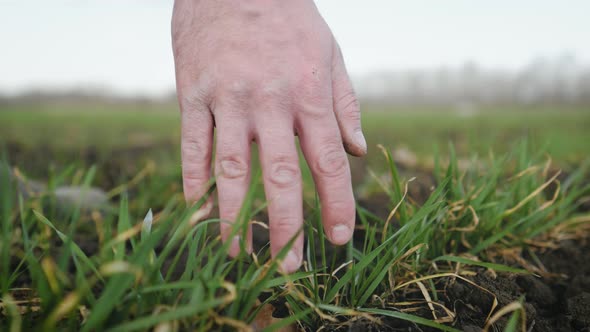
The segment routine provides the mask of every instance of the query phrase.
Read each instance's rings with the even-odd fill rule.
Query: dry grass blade
[[[561,171],[558,171],[549,180],[542,184],[542,185],[532,192],[515,206],[512,208],[505,211],[502,216],[504,217],[508,216],[512,214],[521,208],[525,205],[531,200],[535,197],[542,193],[544,189],[548,187],[551,183],[557,179],[557,178],[561,173]]]
[[[253,225],[257,225],[267,230],[269,230],[269,228],[268,224],[265,223],[260,221],[259,221],[254,220],[250,221],[250,223],[253,227]]]
[[[421,243],[411,248],[407,251],[389,266],[388,277],[389,284],[391,289],[395,289],[395,277],[393,269],[396,265],[423,247],[427,245],[423,243]]]
[[[424,285],[421,281],[416,282],[416,283],[420,289],[422,294],[424,297],[430,310],[434,319],[434,320],[438,320],[434,306],[432,303],[433,302],[428,291]]]
[[[131,264],[125,261],[115,261],[102,265],[99,270],[103,276],[110,276],[116,274],[126,273],[134,275],[136,279],[136,284],[140,280],[143,275],[143,270],[139,267]]]
[[[68,294],[57,306],[51,313],[48,318],[46,322],[46,326],[53,326],[76,308],[80,302],[81,296],[80,291],[75,291]]]
[[[497,306],[498,303],[497,298],[494,293],[470,280],[466,278],[455,273],[440,273],[438,274],[430,275],[418,278],[401,284],[392,289],[394,291],[399,290],[408,286],[415,283],[427,280],[446,277],[451,277],[460,279],[465,282],[491,295],[493,298],[492,306],[488,315],[486,318],[486,322],[489,319]]]
[[[382,233],[382,242],[386,241],[388,227],[393,217],[396,213],[399,208],[404,201],[406,197],[407,196],[409,183],[415,180],[417,178],[413,177],[406,182],[404,192],[402,197],[400,200],[392,210],[389,214],[384,224],[383,230]]]
[[[294,284],[288,277],[286,282],[285,287],[288,291],[290,295],[292,295],[300,301],[304,303],[316,313],[322,320],[326,320],[332,322],[337,322],[337,319],[329,315],[324,313],[319,307],[319,306],[314,303],[304,294],[297,289],[300,284]]]
[[[354,262],[351,260],[342,264],[338,267],[330,274],[329,274],[332,278],[336,278],[337,280],[337,273],[344,268],[352,264]],[[322,275],[323,274],[318,274],[318,276]]]
[[[520,178],[526,175],[533,174],[539,170],[540,168],[540,166],[539,165],[535,165],[527,168],[514,175],[507,179],[507,181],[511,182]]]
[[[521,331],[526,332],[526,320],[525,311],[523,305],[519,302],[513,302],[503,307],[487,320],[483,332],[487,332],[490,328],[496,322],[505,315],[515,311],[520,310],[522,315],[521,320]]]
[[[560,240],[564,238],[564,235],[568,235],[572,234],[576,235],[574,238],[582,238],[587,236],[590,232],[590,214],[585,214],[587,215],[577,216],[567,220],[561,223],[548,232],[548,237],[553,238]],[[573,237],[567,236],[567,240]]]
[[[209,310],[208,313],[214,320],[218,326],[222,327],[223,326],[228,326],[237,331],[246,332],[251,332],[258,331],[250,326],[243,322],[229,317],[225,317],[218,315],[214,310]]]
[[[468,232],[472,232],[476,230],[480,220],[474,208],[470,205],[466,207],[471,213],[473,218],[473,222],[470,226],[464,227],[453,227],[448,229],[449,231]]]
[[[57,279],[58,269],[55,263],[52,258],[45,257],[41,262],[41,266],[44,273],[49,286],[54,293],[58,294],[60,290],[59,283]]]

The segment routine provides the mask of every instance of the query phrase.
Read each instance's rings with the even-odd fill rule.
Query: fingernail
[[[367,150],[367,144],[364,136],[361,130],[354,133],[354,141],[357,146],[359,146],[365,153]]]
[[[284,272],[289,273],[296,271],[299,267],[301,263],[299,258],[297,254],[292,250],[290,250],[282,262],[281,267]]]
[[[333,243],[338,245],[342,245],[348,242],[352,236],[352,232],[349,226],[342,224],[332,226],[331,237]]]

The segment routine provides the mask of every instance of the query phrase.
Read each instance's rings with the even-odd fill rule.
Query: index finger
[[[188,203],[194,203],[204,196],[209,188],[209,183],[211,175],[211,159],[213,139],[213,119],[208,107],[200,102],[186,102],[179,97],[181,110],[181,146],[183,189],[185,198]],[[209,199],[203,209],[204,215],[208,214],[212,206],[211,199]]]

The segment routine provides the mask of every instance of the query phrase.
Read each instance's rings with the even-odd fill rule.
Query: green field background
[[[377,144],[381,144],[397,151],[402,149],[415,153],[419,161],[430,161],[436,153],[445,157],[451,143],[461,158],[470,158],[474,156],[486,156],[491,152],[498,154],[508,151],[524,138],[528,139],[534,152],[547,153],[560,164],[575,164],[589,156],[590,148],[590,107],[488,107],[466,113],[443,108],[410,108],[364,105],[362,118],[369,149],[368,156],[360,162],[376,170],[383,169],[385,165]],[[22,152],[36,154],[34,165],[16,165],[33,173],[42,173],[48,166],[41,161],[54,162],[57,158],[64,164],[76,162],[77,154],[92,149],[98,156],[97,161],[108,160],[113,152],[134,148],[142,148],[138,159],[150,158],[157,160],[162,172],[176,172],[180,164],[179,142],[180,138],[180,119],[177,107],[174,103],[66,103],[40,103],[5,105],[0,106],[0,143],[17,145]],[[44,159],[45,152],[51,156]]]

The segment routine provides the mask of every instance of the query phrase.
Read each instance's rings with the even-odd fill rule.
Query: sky
[[[552,58],[569,53],[582,63],[590,63],[590,1],[586,0],[366,0],[317,0],[316,3],[340,44],[350,73],[354,76],[383,71],[459,66],[467,62],[474,62],[484,67],[503,69],[517,69],[540,57]],[[173,0],[0,0],[0,94],[14,94],[34,88],[56,89],[87,88],[106,88],[124,95],[167,95],[174,87],[174,75],[170,36],[170,19]]]

